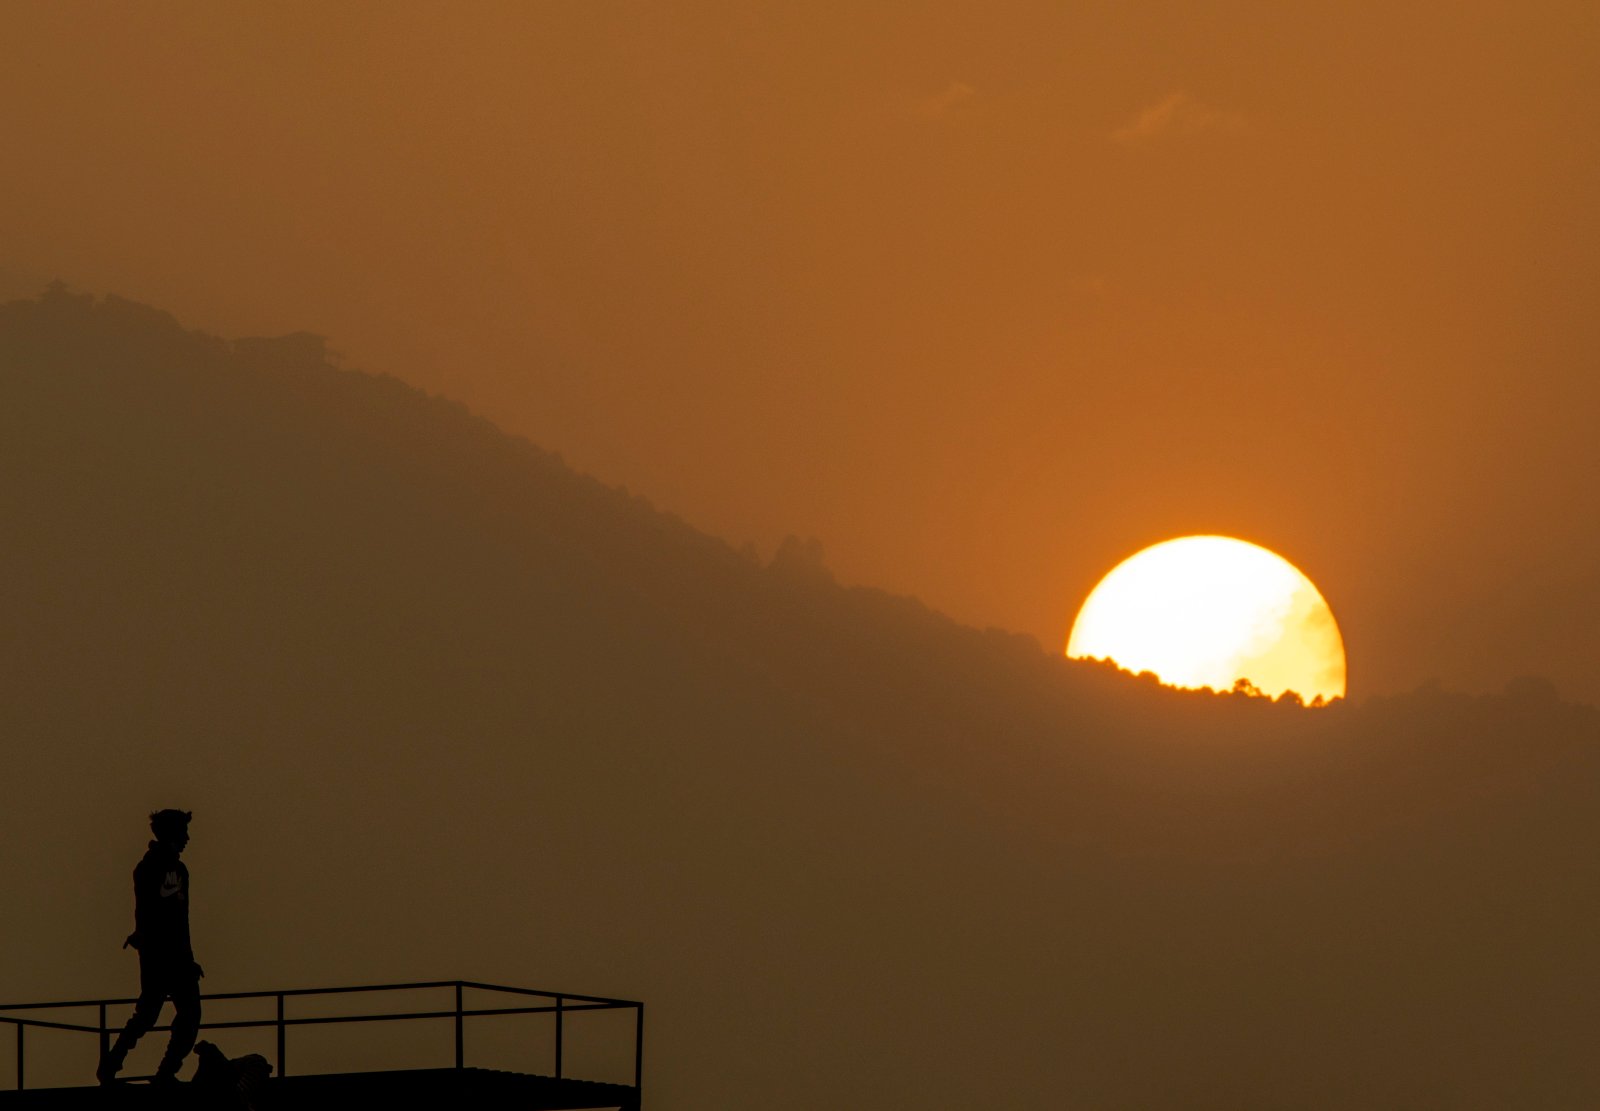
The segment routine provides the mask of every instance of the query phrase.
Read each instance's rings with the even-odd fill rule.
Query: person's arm
[[[131,945],[134,949],[140,949],[159,943],[160,913],[161,886],[164,873],[147,859],[143,859],[133,872],[135,903],[135,930],[124,943],[125,948]]]

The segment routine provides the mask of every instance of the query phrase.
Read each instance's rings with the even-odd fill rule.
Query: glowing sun
[[[1345,696],[1346,666],[1342,637],[1327,602],[1308,578],[1285,559],[1257,545],[1222,536],[1189,536],[1159,543],[1129,557],[1106,575],[1088,596],[1074,622],[1065,654],[1074,658],[1106,658],[1133,672],[1151,671],[1170,686],[1230,690],[1242,678],[1273,698],[1291,689],[1308,701]]]

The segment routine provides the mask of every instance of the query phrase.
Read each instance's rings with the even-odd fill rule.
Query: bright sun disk
[[[1343,641],[1329,605],[1308,578],[1285,559],[1260,546],[1223,536],[1189,536],[1159,543],[1128,558],[1106,575],[1086,599],[1073,625],[1066,651],[1068,657],[1108,659],[1133,672],[1151,671],[1170,686],[1227,690],[1242,678],[1273,698],[1292,690],[1308,701],[1343,697],[1347,686]]]

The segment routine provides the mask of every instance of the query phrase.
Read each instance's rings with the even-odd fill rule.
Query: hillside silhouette
[[[315,335],[229,341],[186,330],[165,312],[59,288],[0,308],[0,721],[7,789],[1,921],[11,999],[103,995],[133,976],[117,949],[140,816],[160,804],[194,809],[195,941],[213,989],[475,974],[648,1000],[650,1105],[661,1108],[1581,1106],[1600,1099],[1593,931],[1600,902],[1600,716],[1531,679],[1479,698],[1432,689],[1316,711],[1235,695],[1180,692],[1043,649],[1029,638],[959,626],[912,599],[833,582],[815,544],[793,540],[763,562],[401,381],[337,368]]]

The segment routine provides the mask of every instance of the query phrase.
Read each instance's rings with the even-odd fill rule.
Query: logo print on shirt
[[[160,890],[161,898],[170,897],[177,894],[182,890],[179,875],[176,871],[169,871],[164,878]]]

